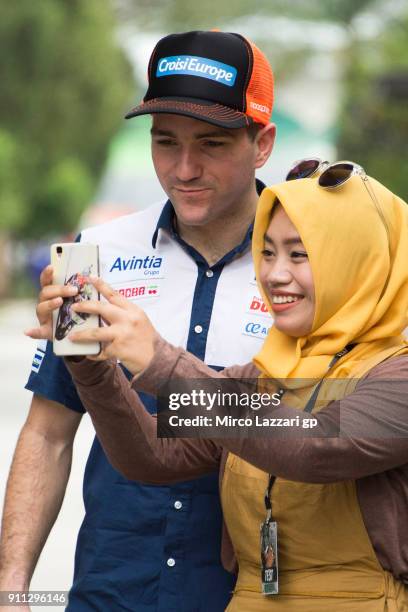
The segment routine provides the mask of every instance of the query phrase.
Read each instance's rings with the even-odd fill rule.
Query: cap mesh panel
[[[247,106],[246,114],[253,118],[255,122],[266,124],[270,121],[273,103],[273,74],[269,63],[263,53],[252,43],[250,43],[253,54],[253,69],[250,81],[248,86],[246,98]]]

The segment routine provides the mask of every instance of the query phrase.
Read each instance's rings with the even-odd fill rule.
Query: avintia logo
[[[158,63],[156,73],[156,77],[160,77],[176,75],[187,75],[201,77],[216,81],[225,85],[232,87],[235,82],[237,74],[237,70],[232,66],[217,61],[202,57],[181,55],[182,56],[173,56],[161,58]]]
[[[141,270],[154,270],[158,271],[162,264],[162,258],[154,256],[147,256],[143,258],[138,258],[134,256],[128,259],[117,257],[114,262],[109,271],[112,272],[116,270],[120,272],[122,271]]]

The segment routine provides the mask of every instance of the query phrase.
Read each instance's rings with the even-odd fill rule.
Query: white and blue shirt
[[[110,612],[118,610],[144,612],[221,612],[227,607],[235,579],[221,567],[220,546],[222,515],[218,497],[218,473],[170,486],[151,486],[129,481],[111,467],[96,437],[86,467],[84,481],[85,517],[79,533],[75,561],[74,581],[70,594],[68,610],[72,612]],[[164,205],[159,205],[82,232],[81,241],[100,245],[101,276],[112,286],[144,309],[161,335],[173,344],[184,347],[216,369],[248,362],[259,350],[272,321],[265,309],[255,281],[250,245],[252,228],[248,229],[244,241],[211,268],[197,251],[183,241],[173,229],[174,209],[169,201]],[[37,349],[27,388],[37,394],[58,402],[75,411],[85,412],[62,360],[53,355],[52,345]],[[144,395],[142,399],[149,411],[156,412],[155,398]]]

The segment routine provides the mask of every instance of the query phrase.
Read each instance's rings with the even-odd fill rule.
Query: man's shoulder
[[[150,240],[155,230],[161,213],[166,202],[160,202],[151,205],[145,209],[129,214],[118,217],[102,224],[90,227],[81,231],[81,242],[99,242],[117,236],[122,236],[125,240],[126,236],[131,236],[133,241],[138,236],[148,236]]]

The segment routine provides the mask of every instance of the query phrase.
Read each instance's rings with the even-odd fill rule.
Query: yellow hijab
[[[351,343],[357,345],[330,369],[330,378],[361,376],[377,364],[393,355],[408,352],[408,344],[401,333],[408,325],[408,206],[399,198],[374,179],[369,178],[387,225],[387,229],[360,176],[354,176],[341,187],[331,190],[321,188],[316,179],[304,179],[287,182],[264,189],[258,204],[253,237],[253,255],[257,278],[264,245],[264,237],[277,198],[297,229],[308,255],[314,279],[316,309],[311,333],[305,337],[293,338],[272,327],[259,354],[253,359],[264,376],[274,378],[324,378],[334,355]],[[269,310],[271,305],[268,297],[260,285],[260,291]]]

